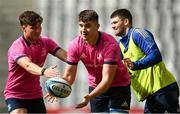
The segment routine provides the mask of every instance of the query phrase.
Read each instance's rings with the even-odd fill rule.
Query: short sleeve
[[[13,43],[9,49],[8,53],[8,57],[10,57],[15,61],[16,61],[20,58],[26,56],[27,56],[25,52],[25,49],[23,45],[22,44],[14,43]]]

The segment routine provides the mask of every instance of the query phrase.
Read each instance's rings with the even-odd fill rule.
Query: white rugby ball
[[[52,77],[54,78],[50,78],[46,81],[45,86],[45,90],[51,94],[52,95],[56,97],[63,98],[68,97],[70,94],[72,90],[70,85],[69,85],[67,81],[59,77]]]

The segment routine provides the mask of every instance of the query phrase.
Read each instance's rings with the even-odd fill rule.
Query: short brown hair
[[[32,25],[32,26],[38,23],[42,23],[43,21],[43,19],[40,15],[33,11],[24,11],[21,15],[20,13],[19,20],[21,25]]]
[[[118,9],[116,10],[111,14],[110,18],[113,18],[117,16],[122,19],[128,19],[132,26],[132,16],[131,12],[127,9]]]
[[[84,10],[80,12],[79,17],[79,21],[84,21],[82,22],[90,21],[94,21],[98,23],[98,18],[99,18],[97,13],[93,10]]]

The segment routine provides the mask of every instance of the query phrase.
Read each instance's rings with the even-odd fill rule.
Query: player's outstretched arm
[[[66,80],[71,86],[75,80],[77,69],[77,65],[73,65],[67,64],[65,69],[64,74],[62,78]]]
[[[86,106],[90,100],[91,99],[101,94],[109,88],[111,84],[115,74],[117,67],[117,65],[113,65],[105,64],[103,66],[103,74],[102,74],[103,76],[101,81],[97,86],[92,92],[85,96],[84,97],[83,101],[81,103],[77,104],[75,108],[82,108]]]
[[[20,57],[22,58],[18,59],[17,64],[21,66],[23,68],[28,72],[32,74],[36,75],[40,76],[38,75],[43,75],[47,77],[53,77],[59,75],[59,73],[56,69],[56,65],[54,66],[52,66],[46,69],[42,67],[41,67],[34,63],[27,57]]]

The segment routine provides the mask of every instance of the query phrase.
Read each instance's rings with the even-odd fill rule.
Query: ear
[[[101,24],[97,24],[97,28],[99,29],[100,25]]]
[[[128,19],[124,19],[124,25],[129,25],[129,20]]]

